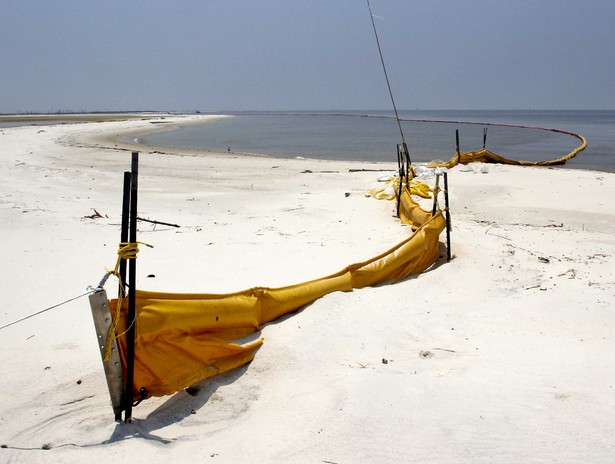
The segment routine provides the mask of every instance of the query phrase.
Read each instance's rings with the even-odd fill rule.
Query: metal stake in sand
[[[102,283],[89,298],[100,351],[112,405],[116,421],[121,421],[122,413],[126,408],[129,402],[126,398],[127,389],[120,358],[117,339],[114,335],[111,341],[111,347],[107,346],[107,335],[112,328],[113,322],[106,292]],[[125,244],[128,240],[131,185],[131,172],[124,172],[121,233],[120,244]],[[121,258],[119,267],[120,281],[118,292],[118,298],[125,298],[126,270],[126,260]]]
[[[125,398],[125,423],[131,422],[132,416],[133,398],[134,366],[136,311],[136,256],[129,261],[128,278],[129,282],[128,305],[128,319],[127,317],[128,328],[126,336],[127,348]],[[138,152],[132,152],[131,178],[130,189],[130,219],[129,242],[133,245],[137,243],[137,203],[138,181]]]
[[[438,197],[440,189],[439,188],[439,184],[440,174],[438,173],[436,174],[435,185],[433,191],[433,199],[432,216],[435,216],[437,211],[438,203]]]
[[[129,231],[131,192],[131,172],[124,172],[123,189],[122,211],[121,222],[121,232],[120,243],[123,244],[127,243],[129,238]],[[120,261],[119,272],[120,276],[118,290],[118,298],[126,298],[126,270],[127,264],[126,259],[122,258]],[[126,383],[123,384],[123,397],[122,410],[126,411],[126,406],[129,401],[126,396],[128,390],[126,387]],[[121,411],[115,413],[115,420],[121,420]]]
[[[402,145],[398,143],[397,148],[398,165],[399,183],[396,201],[397,206],[396,213],[396,217],[400,218],[400,207],[402,190],[404,175],[402,147]]]
[[[456,150],[457,160],[457,164],[461,164],[461,157],[459,139],[459,130],[456,130]]]
[[[131,172],[124,172],[123,197],[121,227],[121,234],[120,243],[127,243],[129,236],[129,219],[130,203],[131,181]],[[126,282],[126,260],[122,258],[120,262],[119,272],[120,276],[120,284],[118,292],[118,298],[123,298],[126,296],[124,286]]]
[[[446,215],[446,228],[447,250],[447,261],[450,261],[452,257],[451,248],[451,240],[450,236],[451,230],[450,211],[448,189],[448,177],[447,172],[443,172],[444,188],[444,192]]]
[[[410,173],[410,165],[411,163],[407,145],[404,141],[403,143],[397,145],[398,170],[399,174],[399,186],[397,194],[397,209],[396,216],[399,217],[400,215],[400,207],[402,191],[404,184],[409,191]]]

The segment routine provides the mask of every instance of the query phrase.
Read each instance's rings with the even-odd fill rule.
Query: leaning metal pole
[[[393,107],[403,144],[406,144],[397,108],[391,87],[390,82],[386,68],[385,62],[383,56],[377,31],[374,20],[374,17],[369,0],[367,0],[367,4],[373,29],[376,40],[378,50],[387,86]]]

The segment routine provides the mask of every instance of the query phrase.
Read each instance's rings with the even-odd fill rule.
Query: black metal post
[[[128,314],[127,323],[129,324],[126,336],[127,338],[127,357],[125,395],[126,406],[125,409],[125,422],[130,423],[132,418],[134,371],[135,334],[136,316],[136,259],[134,258],[129,261],[129,275]],[[137,203],[138,181],[138,152],[132,152],[132,158],[130,192],[130,219],[129,242],[136,245],[137,239]]]
[[[459,135],[459,131],[457,128],[456,133],[456,148],[457,160],[457,164],[461,164],[461,155],[460,150]]]
[[[444,192],[446,215],[446,227],[447,249],[447,261],[450,261],[452,257],[451,248],[451,240],[450,236],[451,230],[450,211],[448,189],[448,179],[447,172],[443,172],[444,184]]]
[[[487,133],[488,129],[486,126],[483,130],[483,149],[487,148],[486,147]]]
[[[410,166],[412,163],[409,153],[409,151],[406,142],[403,142],[404,152],[406,157],[407,171],[408,176],[410,171]]]
[[[130,204],[131,182],[131,172],[124,172],[123,197],[121,227],[121,234],[120,243],[127,243],[129,236],[129,218]],[[126,282],[126,259],[121,259],[119,268],[120,280],[120,284],[117,297],[122,298],[126,296],[125,286]]]
[[[404,164],[405,168],[406,183],[409,189],[409,185],[410,177],[409,179],[410,168],[411,162],[407,145],[404,141],[402,144],[403,153],[405,162]]]
[[[399,181],[399,185],[397,195],[396,213],[396,217],[400,218],[400,207],[402,188],[404,174],[403,165],[403,156],[402,149],[400,143],[397,146],[398,165]]]
[[[435,184],[433,192],[433,201],[432,216],[435,216],[437,209],[438,202],[439,186],[439,182],[440,174],[436,174],[436,177]]]
[[[129,234],[129,220],[131,185],[131,172],[124,172],[122,209],[121,222],[121,230],[120,245],[128,242]],[[122,258],[120,261],[119,270],[120,277],[118,287],[118,298],[124,298],[126,295],[126,260]],[[122,411],[125,411],[126,405],[126,387],[124,384],[122,395],[121,410],[115,413],[115,421],[121,421],[121,417]]]

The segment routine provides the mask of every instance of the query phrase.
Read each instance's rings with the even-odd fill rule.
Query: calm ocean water
[[[201,124],[182,127],[175,130],[146,135],[140,138],[147,144],[166,147],[183,147],[225,152],[230,148],[232,152],[284,157],[298,157],[324,159],[396,162],[396,144],[402,141],[399,129],[391,111],[355,111],[342,113],[330,112],[257,113],[253,112],[234,113],[232,117]],[[449,123],[437,122],[402,121],[402,128],[413,162],[426,162],[436,159],[449,160],[455,152],[455,130],[460,131],[460,148],[463,152],[482,148],[484,127],[488,127],[487,148],[505,157],[532,161],[558,158],[568,153],[580,144],[579,140],[568,135],[534,129],[462,124],[455,121],[532,126],[564,130],[581,134],[588,140],[588,147],[563,167],[569,168],[588,169],[615,172],[615,111],[461,111],[424,111],[400,111],[401,119],[453,121]],[[73,122],[68,119],[64,121],[53,120],[36,122],[40,125]],[[0,123],[0,128],[25,124],[21,123]]]
[[[392,116],[392,112],[380,111],[358,111],[339,113],[328,112],[308,113],[234,113],[233,117],[140,137],[147,144],[166,147],[196,148],[217,151],[226,151],[284,157],[299,157],[323,159],[397,162],[396,145],[402,139],[395,119],[381,117]],[[487,148],[505,157],[521,160],[543,160],[561,157],[581,144],[577,138],[564,134],[531,129],[435,122],[402,121],[402,128],[413,162],[426,162],[435,159],[449,160],[455,152],[455,131],[459,130],[461,151],[482,149],[484,127],[488,127]],[[534,126],[565,130],[583,135],[588,141],[588,148],[567,163],[565,167],[615,172],[615,111],[400,111],[400,118],[407,119],[458,121]]]

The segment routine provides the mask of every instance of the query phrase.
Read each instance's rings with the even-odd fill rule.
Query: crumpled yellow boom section
[[[582,151],[587,147],[587,140],[581,135],[574,133],[560,130],[550,129],[551,131],[562,133],[576,137],[581,141],[581,144],[569,153],[561,157],[549,160],[534,161],[516,160],[501,156],[485,148],[477,151],[463,152],[456,153],[448,162],[431,162],[428,167],[444,167],[449,169],[459,164],[466,164],[474,162],[494,163],[525,166],[553,166],[562,165]]]
[[[422,272],[438,259],[439,236],[446,226],[445,219],[439,210],[434,216],[417,205],[404,185],[400,198],[400,217],[403,222],[412,226],[413,232],[409,237],[383,253],[366,261],[349,265],[337,273],[319,279],[281,288],[256,287],[230,294],[185,294],[136,291],[136,330],[135,365],[133,391],[135,397],[163,396],[181,390],[201,380],[243,365],[251,360],[262,343],[262,338],[242,344],[232,342],[257,332],[265,324],[298,309],[330,292],[351,290],[386,282],[394,282]],[[127,300],[123,300],[116,333],[123,334],[127,329]],[[126,365],[126,342],[124,336],[118,336],[121,364]],[[109,307],[116,307],[117,301],[112,300]]]

